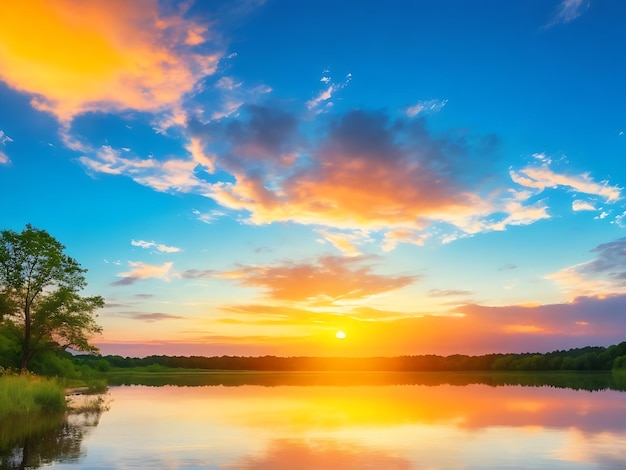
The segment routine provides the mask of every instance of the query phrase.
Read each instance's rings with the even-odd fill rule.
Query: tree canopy
[[[42,351],[72,349],[85,352],[98,352],[97,348],[89,343],[90,337],[102,331],[95,319],[97,309],[104,306],[104,299],[99,296],[84,297],[79,294],[87,285],[84,275],[85,271],[77,261],[64,253],[65,247],[47,232],[33,227],[29,224],[21,233],[10,230],[0,231],[0,319],[3,331],[18,343],[20,348],[19,366],[22,371],[26,371],[33,356]]]

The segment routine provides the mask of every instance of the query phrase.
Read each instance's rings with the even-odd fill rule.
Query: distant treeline
[[[457,355],[444,356],[430,355],[387,357],[341,358],[311,357],[279,357],[273,356],[251,357],[229,356],[212,357],[194,356],[174,356],[156,355],[140,358],[123,357],[118,355],[96,356],[77,355],[72,359],[77,365],[86,366],[104,372],[112,368],[159,367],[231,371],[375,371],[405,372],[414,371],[547,371],[567,370],[596,371],[618,369],[626,369],[626,342],[608,347],[588,347],[554,351],[549,353],[491,354],[477,356]]]

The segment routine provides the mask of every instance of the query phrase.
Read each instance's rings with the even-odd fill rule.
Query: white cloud
[[[7,164],[11,163],[10,159],[8,157],[4,152],[0,151],[0,164]]]
[[[0,144],[5,145],[6,145],[7,142],[14,142],[12,141],[14,140],[4,133],[4,131],[0,130]]]
[[[120,151],[109,146],[104,146],[96,150],[85,148],[81,145],[71,141],[68,146],[73,145],[75,148],[94,155],[90,156],[83,155],[77,160],[89,170],[112,175],[126,175],[138,183],[162,192],[171,191],[186,193],[196,191],[202,194],[209,190],[210,184],[199,179],[195,175],[195,171],[198,165],[203,166],[212,171],[209,157],[203,158],[199,148],[194,147],[193,141],[189,145],[188,149],[192,154],[192,158],[184,159],[173,158],[168,160],[161,160],[154,158],[124,157]]]
[[[180,248],[157,243],[153,241],[148,242],[143,240],[136,241],[131,239],[131,245],[139,247],[148,249],[153,248],[160,252],[166,253],[170,253],[179,252]]]
[[[557,173],[550,168],[547,164],[537,166],[528,166],[518,171],[510,169],[510,175],[513,181],[519,185],[538,190],[540,192],[546,189],[551,188],[562,187],[569,188],[581,193],[599,196],[603,198],[608,202],[615,202],[621,198],[621,187],[609,185],[607,181],[595,182],[591,177],[589,173],[585,173],[577,175],[569,175]]]
[[[575,211],[593,211],[597,210],[595,206],[589,202],[587,201],[579,200],[575,200],[572,204],[572,210]]]
[[[225,215],[225,213],[220,211],[214,210],[208,212],[204,212],[204,213],[194,209],[192,212],[197,220],[207,224],[213,223],[216,219]]]
[[[223,77],[222,77],[217,81],[216,86],[218,89],[227,90],[231,90],[231,91],[237,88],[241,87],[242,83],[240,82],[235,82],[234,78],[229,76],[225,76]]]
[[[438,112],[446,105],[448,100],[428,100],[426,101],[421,101],[412,106],[411,106],[406,109],[406,113],[408,117],[414,117],[422,113],[433,113]]]
[[[332,107],[332,102],[329,101],[333,96],[336,92],[346,87],[352,78],[352,74],[349,72],[343,82],[335,84],[331,84],[326,88],[318,93],[318,95],[306,102],[306,105],[309,110],[314,111],[321,112],[321,110],[317,109],[323,102],[325,106],[331,105]],[[325,84],[329,84],[332,80],[328,77],[324,77],[320,80]]]
[[[562,0],[559,6],[556,14],[551,23],[551,25],[559,23],[568,23],[581,16],[586,9],[590,6],[590,0]]]

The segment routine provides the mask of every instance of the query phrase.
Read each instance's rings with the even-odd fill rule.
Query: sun
[[[346,337],[346,333],[340,330],[341,331],[337,331],[335,335],[337,339],[345,339]]]

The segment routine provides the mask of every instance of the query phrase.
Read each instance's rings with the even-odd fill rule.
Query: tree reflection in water
[[[89,432],[98,425],[102,413],[108,409],[108,401],[104,395],[81,396],[71,397],[69,411],[61,414],[40,414],[16,417],[3,420],[0,424],[0,469],[32,469],[60,461],[69,462],[76,461],[85,454],[82,450],[82,441]]]

